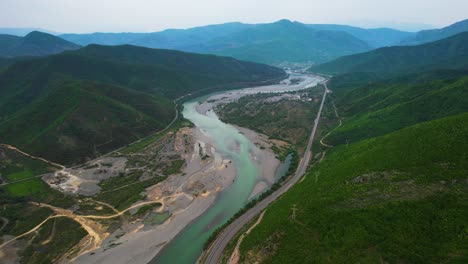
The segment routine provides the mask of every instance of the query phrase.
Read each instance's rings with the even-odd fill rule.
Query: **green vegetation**
[[[266,135],[273,139],[279,139],[290,143],[294,148],[300,152],[305,148],[310,131],[318,110],[320,100],[323,93],[323,87],[318,87],[308,90],[299,92],[294,95],[304,98],[311,98],[313,101],[308,101],[293,99],[286,97],[278,101],[274,99],[281,95],[275,94],[260,94],[245,96],[236,101],[224,105],[220,105],[216,110],[222,120],[225,122],[245,127]],[[284,160],[291,151],[291,147],[273,146],[272,150],[277,154],[280,160]],[[287,96],[292,96],[288,93]]]
[[[290,154],[295,151],[296,151],[293,147],[289,145],[286,147],[278,147],[275,145],[274,144],[271,148],[271,150],[275,153],[277,158],[282,162],[284,162],[289,154]]]
[[[80,46],[55,36],[42,32],[34,31],[23,37],[14,36],[12,35],[0,34],[0,57],[36,56],[43,56],[60,53],[64,51],[78,49]]]
[[[181,171],[182,166],[185,164],[185,160],[179,159],[175,160],[173,160],[169,162],[170,164],[163,170],[163,174],[166,175],[170,175],[180,173]]]
[[[52,160],[68,164],[76,162],[83,162],[88,158],[95,156],[96,152],[105,153],[124,144],[138,139],[155,130],[162,129],[173,117],[172,104],[167,100],[122,88],[88,81],[73,81],[63,76],[56,76],[43,86],[52,89],[37,97],[38,101],[30,104],[25,104],[23,108],[17,109],[21,104],[20,98],[31,94],[36,87],[32,86],[19,94],[14,94],[7,93],[5,100],[0,99],[0,108],[6,109],[6,121],[0,124],[0,134],[4,135],[2,140],[19,147],[30,153]],[[8,115],[8,111],[13,108],[18,110]],[[18,103],[15,107],[14,102]]]
[[[464,72],[452,71],[440,71],[429,73],[423,73],[402,78],[373,82],[367,85],[349,91],[332,82],[331,89],[335,88],[339,91],[338,102],[340,106],[340,113],[345,119],[343,126],[333,132],[327,140],[333,145],[354,142],[367,138],[386,134],[414,124],[468,111],[468,76],[458,77]]]
[[[466,179],[468,159],[468,113],[458,115],[415,125],[387,135],[337,147],[315,168],[307,173],[306,178],[268,209],[263,220],[244,241],[241,247],[243,262],[257,261],[272,263],[337,262],[359,262],[363,263],[386,262],[464,262],[468,253],[465,220],[468,216]]]
[[[79,224],[72,220],[67,218],[58,218],[50,220],[35,232],[29,236],[27,240],[23,240],[19,242],[22,248],[18,253],[21,257],[22,263],[49,263],[56,262],[54,259],[61,256],[82,239],[86,234]],[[2,203],[2,207],[0,210],[0,216],[8,218],[8,223],[3,230],[0,231],[0,236],[5,235],[19,235],[28,231],[43,221],[48,217],[53,214],[52,210],[35,206],[25,202],[21,202],[13,204],[6,204]]]
[[[26,203],[17,203],[15,204],[8,204],[3,207],[0,211],[2,216],[7,217],[8,221],[9,220],[8,224],[4,229],[0,231],[0,235],[10,234],[11,235],[19,235],[24,233],[36,226],[45,219],[49,216],[53,214],[52,210],[46,208],[42,208],[36,207]]]
[[[328,151],[324,159],[306,173],[305,178],[268,209],[263,220],[244,241],[241,247],[241,263],[263,262],[274,263],[295,263],[348,262],[355,263],[396,262],[421,263],[433,262],[463,263],[467,261],[468,250],[467,229],[464,219],[468,218],[466,176],[468,172],[468,100],[468,81],[466,71],[452,69],[462,69],[466,66],[466,33],[451,38],[415,47],[397,47],[381,49],[372,52],[343,58],[331,63],[315,67],[345,74],[333,78],[328,84],[344,124],[332,132],[325,142],[335,146]],[[320,149],[317,141],[313,147],[315,155]]]
[[[70,250],[75,245],[77,241],[81,240],[87,233],[79,224],[72,220],[67,218],[57,218],[48,222],[42,227],[39,230],[36,236],[32,239],[31,244],[21,251],[22,261],[24,263],[52,263],[57,262],[57,259]]]
[[[468,217],[466,177],[468,173],[468,100],[468,81],[466,72],[468,51],[465,44],[468,35],[464,33],[441,41],[413,47],[392,47],[342,58],[330,63],[313,67],[312,70],[345,74],[333,78],[329,83],[333,98],[343,119],[343,125],[332,132],[325,141],[334,146],[318,164],[306,173],[305,179],[294,187],[270,207],[263,220],[244,241],[241,247],[241,263],[320,263],[325,262],[350,263],[400,262],[419,263],[436,262],[463,263],[467,261],[468,250],[467,229],[465,221]],[[316,141],[312,149],[315,155],[324,150]],[[329,104],[324,113],[327,120],[331,113]],[[319,130],[319,139],[329,127],[325,121],[326,129]],[[249,109],[246,103],[242,108]]]
[[[46,183],[45,183],[40,179],[31,179],[31,180],[14,183],[7,185],[5,188],[9,193],[11,195],[14,197],[20,197],[39,196],[46,195],[48,191],[48,188]]]
[[[351,55],[323,64],[311,67],[311,71],[336,75],[345,73],[356,72],[377,73],[381,75],[392,76],[400,74],[410,73],[438,69],[459,69],[468,67],[468,48],[466,44],[468,41],[468,31],[454,36],[434,42],[429,43],[417,46],[399,46],[383,48],[360,54]]]
[[[158,203],[157,204],[147,205],[140,207],[135,214],[135,215],[142,216],[146,214],[148,212],[152,210],[157,207],[159,207],[163,204]]]
[[[158,225],[163,223],[170,217],[170,213],[166,211],[167,212],[159,213],[154,213],[152,214],[144,220],[145,224],[154,225]]]
[[[179,117],[164,133],[160,132],[155,133],[147,137],[133,143],[118,151],[121,153],[126,154],[133,153],[141,151],[153,143],[160,139],[166,134],[170,132],[175,133],[182,127],[190,127],[194,125],[189,121],[182,117]]]
[[[30,177],[30,176],[44,174],[52,171],[56,168],[54,168],[44,162],[26,157],[19,153],[13,150],[8,149],[0,146],[0,174],[6,182],[14,180],[18,180]]]
[[[231,58],[194,54],[165,50],[154,50],[132,46],[106,47],[92,45],[80,50],[42,58],[18,60],[0,71],[0,132],[2,143],[11,144],[30,154],[68,165],[80,163],[143,138],[142,140],[123,149],[122,153],[139,152],[169,132],[175,133],[182,126],[191,124],[180,117],[165,133],[154,133],[166,127],[175,117],[175,98],[228,88],[234,88],[260,83],[267,83],[284,77],[285,73],[278,68],[247,62],[241,62]],[[0,214],[9,220],[8,225],[2,229],[1,234],[16,235],[29,230],[52,214],[51,210],[38,207],[35,203],[48,204],[62,208],[75,208],[77,213],[92,214],[108,214],[111,210],[96,202],[105,202],[121,211],[145,197],[144,190],[166,178],[137,170],[100,182],[101,192],[89,199],[79,196],[69,196],[52,189],[37,176],[57,169],[40,161],[27,158],[16,152],[0,147],[0,181],[8,184],[0,186]],[[20,241],[22,261],[30,263],[55,262],[84,236],[86,232],[69,219],[58,218],[49,221],[35,233]],[[159,168],[164,174],[178,173],[184,162],[177,156],[172,156],[168,162]],[[154,223],[161,223],[170,216],[162,215],[153,218]],[[143,214],[155,206],[139,208],[137,214]],[[110,163],[100,163],[104,167],[111,167]],[[112,220],[105,223],[110,226],[116,223]],[[86,169],[92,169],[97,165],[88,165]]]
[[[94,196],[95,200],[108,203],[119,210],[125,209],[134,203],[145,198],[145,195],[141,195],[144,189],[156,184],[161,181],[165,179],[165,177],[157,177],[149,178],[145,180],[140,179],[142,172],[135,172],[127,176],[123,175],[122,176],[114,177],[100,183],[100,187],[103,189],[102,192]]]
[[[12,199],[23,198],[30,199],[33,197],[44,199],[49,196],[53,195],[47,185],[40,178],[36,178],[25,181],[21,181],[32,177],[50,172],[55,169],[41,161],[28,158],[12,150],[6,148],[0,147],[0,174],[4,182],[7,183],[15,181],[19,181],[15,183],[9,184],[4,186],[0,186],[0,200],[3,204]]]
[[[33,176],[33,172],[31,170],[27,169],[28,170],[25,170],[18,172],[7,175],[6,177],[8,180],[9,181],[22,180],[20,179],[31,178],[29,177]]]
[[[164,135],[164,134],[159,133],[155,133],[155,134],[149,136],[133,143],[127,146],[119,152],[124,153],[122,154],[134,153],[144,149],[144,148],[148,146],[152,143],[156,141]]]
[[[120,188],[123,186],[137,182],[142,175],[142,171],[137,171],[126,175],[122,174],[116,177],[112,177],[104,181],[100,182],[99,186],[103,192],[115,190],[114,189]]]
[[[170,50],[159,50],[125,45],[109,47],[95,45],[91,45],[77,51],[51,57],[59,66],[64,67],[60,72],[67,72],[71,75],[83,78],[102,81],[106,80],[116,84],[138,90],[161,94],[172,99],[203,89],[214,87],[221,89],[225,86],[235,84],[240,86],[272,79],[276,79],[286,76],[284,72],[277,68],[250,62],[241,62],[232,58],[209,55],[203,55]],[[81,63],[89,66],[90,61],[95,63],[97,72],[87,69],[77,68]],[[75,65],[67,66],[69,60],[73,61]]]
[[[278,68],[247,62],[240,62],[230,58],[194,54],[165,50],[156,50],[130,46],[108,47],[92,45],[82,49],[48,57],[18,61],[0,73],[0,132],[3,142],[17,146],[29,153],[66,164],[77,164],[130,143],[162,129],[172,121],[175,115],[174,104],[171,100],[187,94],[206,89],[221,89],[225,87],[241,86],[282,77],[285,73]],[[144,144],[151,141],[151,137],[139,143]]]
[[[0,236],[7,235],[19,235],[24,233],[36,226],[50,216],[54,214],[51,209],[36,206],[29,202],[45,203],[64,208],[67,208],[76,203],[72,197],[66,196],[51,188],[39,178],[34,178],[27,180],[0,186],[0,215],[8,220],[8,224],[0,231]],[[23,263],[43,263],[53,262],[54,258],[60,256],[82,239],[86,233],[77,223],[71,220],[59,218],[48,222],[35,233],[28,237],[28,240],[23,240],[19,242],[22,250],[18,251]],[[13,181],[22,180],[50,172],[56,169],[41,161],[28,158],[13,150],[0,147],[0,173],[3,179],[7,183]],[[52,239],[49,242],[45,243],[48,239]]]
[[[220,226],[216,228],[206,241],[205,240],[204,249],[207,249],[211,244],[223,230],[225,228],[229,225],[236,219],[245,213],[259,202],[267,197],[280,188],[283,183],[291,176],[296,172],[299,162],[299,156],[296,152],[292,152],[291,162],[287,172],[270,187],[270,189],[266,190],[256,197],[252,198],[245,206],[238,211],[226,222]]]

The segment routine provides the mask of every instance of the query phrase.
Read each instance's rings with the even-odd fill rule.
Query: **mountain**
[[[337,31],[315,30],[310,28],[303,24],[286,20],[281,20],[277,22],[269,24],[260,24],[222,38],[214,39],[209,42],[202,48],[194,51],[230,56],[241,59],[273,64],[284,62],[309,62],[316,63],[330,60],[340,56],[369,50],[370,48],[366,43],[345,32]]]
[[[130,44],[137,39],[142,37],[144,35],[149,35],[153,33],[101,33],[79,34],[75,34],[69,33],[71,34],[63,34],[58,36],[71,42],[84,46],[91,44],[106,45],[119,45]]]
[[[90,44],[111,45],[119,45],[128,44],[152,48],[159,48],[185,50],[187,51],[198,46],[203,44],[205,42],[215,38],[225,36],[253,26],[251,25],[234,22],[232,23],[228,23],[216,25],[211,25],[200,27],[196,27],[188,29],[170,29],[159,32],[145,33],[103,33],[81,34],[63,34],[61,37],[72,42],[85,46]]]
[[[393,46],[398,44],[405,39],[415,35],[415,33],[402,31],[389,28],[379,28],[367,29],[356,27],[344,25],[326,24],[308,24],[307,26],[316,30],[339,31],[345,32],[350,34],[359,39],[364,41],[373,48],[377,48],[389,46]]]
[[[319,135],[314,144],[314,161],[302,180],[265,210],[263,217],[243,240],[240,249],[239,263],[464,263],[468,252],[464,220],[468,214],[468,196],[466,180],[468,161],[468,31],[444,39],[416,46],[403,46],[389,47],[343,57],[333,61],[312,67],[310,71],[334,74],[327,85],[331,92],[324,106],[324,117],[320,120]],[[334,122],[328,118],[338,113]]]
[[[445,39],[416,46],[399,46],[383,48],[364,53],[346,56],[327,63],[311,67],[311,71],[330,74],[334,75],[352,72],[361,72],[376,73],[384,75],[389,75],[410,72],[416,72],[434,69],[456,69],[468,67],[468,36],[468,31]]]
[[[431,262],[465,263],[467,253],[465,232],[468,195],[466,184],[468,135],[468,113],[456,115],[417,124],[383,136],[364,140],[344,146],[338,146],[328,151],[324,159],[306,173],[302,181],[267,208],[262,220],[242,241],[240,263],[403,263],[426,263]]]
[[[83,79],[88,79],[111,83],[142,91],[160,94],[172,99],[176,98],[203,88],[242,85],[253,83],[285,76],[285,72],[277,68],[250,62],[240,62],[236,59],[211,55],[205,55],[169,50],[159,50],[127,45],[119,46],[110,46],[90,45],[79,50],[52,57],[50,67],[54,67],[54,71],[79,77]]]
[[[172,100],[181,96],[203,90],[207,92],[218,89],[233,88],[282,78],[286,75],[282,70],[269,66],[211,55],[203,55],[167,50],[156,50],[128,45],[111,47],[91,45],[81,49],[50,56],[19,61],[0,72],[0,133],[3,143],[12,144],[30,153],[58,162],[69,164],[78,163],[134,141],[162,129],[170,123],[175,114]]]
[[[468,19],[453,24],[442,29],[424,30],[419,32],[413,36],[403,40],[400,44],[403,45],[417,45],[421,44],[435,41],[443,39],[460,33],[468,31]]]
[[[90,44],[113,45],[131,44],[145,47],[175,49],[188,51],[203,50],[207,42],[219,43],[223,44],[223,38],[243,31],[243,30],[260,28],[259,29],[270,24],[247,24],[236,22],[222,24],[197,27],[186,29],[170,29],[159,32],[145,33],[103,33],[81,34],[62,34],[61,37],[67,40],[84,46]],[[402,31],[389,28],[381,28],[367,29],[345,25],[325,24],[303,24],[312,29],[319,31],[336,31],[345,32],[365,42],[372,48],[376,48],[395,45],[408,38],[415,35],[415,33]],[[272,24],[291,23],[289,20],[281,20]],[[294,24],[301,24],[298,21]]]
[[[60,33],[39,28],[0,28],[0,34],[5,34],[19,36],[25,36],[30,33],[34,31],[37,31],[46,33],[54,35],[59,35]]]
[[[339,85],[332,81],[329,85],[338,90],[338,98],[337,103],[341,106],[340,114],[347,120],[342,126],[333,131],[327,140],[334,145],[349,143],[372,137],[380,136],[419,123],[462,113],[468,111],[468,71],[440,70],[409,75],[388,80],[371,81],[369,84],[360,86],[354,89],[345,88],[341,92]]]
[[[183,30],[172,29],[153,33],[105,33],[83,34],[70,34],[60,35],[65,39],[83,45],[94,43],[110,45],[129,44],[153,48],[175,49],[185,51],[230,56],[240,59],[274,64],[286,61],[295,62],[310,62],[314,63],[326,61],[344,55],[370,50],[372,48],[367,43],[343,31],[327,30],[317,30],[300,23],[287,20],[281,20],[275,23],[263,24],[253,24],[231,23],[199,27]]]
[[[0,56],[5,57],[32,56],[42,56],[60,53],[66,50],[72,50],[80,48],[75,44],[62,39],[53,35],[36,31],[33,31],[24,37],[20,37],[11,35],[0,35]]]
[[[372,74],[359,74],[360,81],[346,76],[333,77],[327,86],[333,91],[327,99],[334,101],[343,124],[338,128],[338,117],[332,126],[328,117],[335,111],[329,100],[324,106],[325,117],[321,120],[319,136],[314,143],[315,164],[307,171],[302,180],[265,210],[262,220],[243,239],[240,249],[240,263],[465,263],[468,252],[466,245],[468,239],[465,235],[468,196],[466,180],[468,165],[468,70],[439,70],[406,75],[400,75],[390,79],[376,81],[376,76]],[[318,141],[331,132],[322,142],[334,147],[323,147]]]
[[[222,38],[242,31],[246,29],[254,27],[254,25],[232,22],[233,23],[228,23],[216,25],[211,25],[186,29],[171,29],[145,36],[134,41],[131,44],[143,46],[172,49],[191,51],[199,50],[203,50],[205,43],[215,39]]]

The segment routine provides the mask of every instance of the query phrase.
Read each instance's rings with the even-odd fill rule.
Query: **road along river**
[[[235,127],[220,121],[212,109],[215,103],[232,101],[246,95],[262,92],[279,92],[299,90],[314,86],[324,80],[320,77],[301,75],[291,75],[290,79],[276,85],[249,88],[219,93],[194,99],[185,103],[182,115],[189,120],[208,137],[212,139],[214,147],[225,158],[233,161],[236,171],[236,177],[233,183],[220,192],[214,204],[205,212],[184,229],[169,243],[159,253],[150,263],[166,264],[181,263],[195,263],[202,251],[205,242],[217,227],[223,224],[248,202],[252,192],[261,174],[252,158],[252,152],[255,146],[250,140]]]

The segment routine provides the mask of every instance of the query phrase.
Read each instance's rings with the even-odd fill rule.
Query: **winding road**
[[[204,263],[209,264],[216,264],[220,262],[224,249],[231,240],[242,228],[244,226],[259,214],[268,206],[286,192],[300,180],[307,170],[312,154],[311,149],[315,136],[326,97],[329,91],[327,85],[327,80],[322,83],[325,89],[319,110],[312,129],[305,153],[298,166],[298,168],[294,176],[277,190],[269,196],[258,203],[244,214],[235,220],[222,231],[214,241],[203,257],[205,259]]]

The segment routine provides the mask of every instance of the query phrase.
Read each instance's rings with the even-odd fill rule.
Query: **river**
[[[301,83],[291,85],[287,81],[282,84],[254,88],[250,88],[226,92],[194,99],[185,103],[181,114],[213,140],[217,150],[224,156],[233,161],[236,167],[236,178],[234,182],[219,194],[214,204],[204,213],[190,224],[169,243],[164,248],[150,263],[167,264],[176,264],[195,263],[202,251],[204,244],[215,229],[224,223],[245,205],[249,201],[249,197],[259,177],[259,172],[250,157],[249,153],[254,146],[252,142],[231,125],[222,122],[213,111],[208,111],[204,114],[199,113],[196,108],[199,103],[215,98],[228,98],[235,99],[245,95],[261,92],[274,92],[298,90],[312,86],[321,80],[320,78],[294,75],[294,78],[300,77],[304,78]]]

